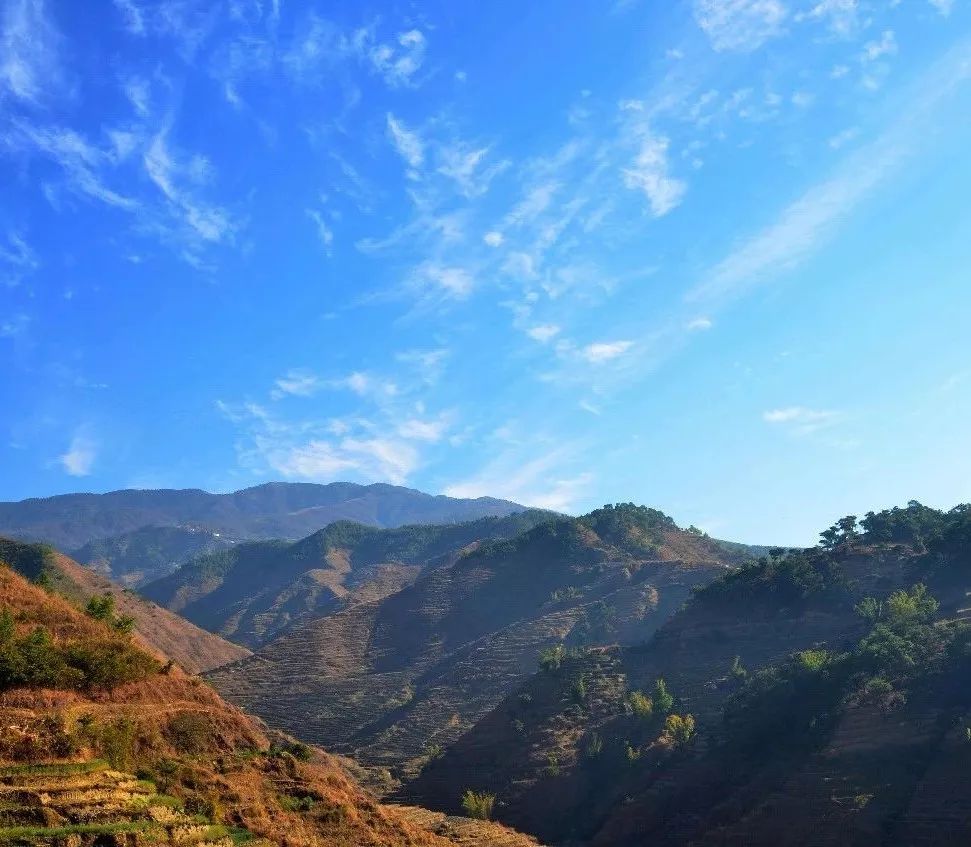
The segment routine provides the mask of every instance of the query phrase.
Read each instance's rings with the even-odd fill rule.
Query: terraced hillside
[[[399,792],[402,800],[453,811],[464,788],[494,793],[500,819],[555,843],[572,840],[599,845],[682,844],[961,844],[970,836],[971,781],[958,774],[971,755],[966,728],[971,725],[971,680],[968,590],[971,586],[971,509],[942,513],[915,505],[866,517],[861,528],[848,520],[820,549],[788,554],[776,550],[760,564],[735,571],[706,586],[645,645],[569,652],[518,688]],[[660,678],[673,699],[656,689]]]
[[[208,670],[245,657],[249,651],[201,628],[159,606],[117,586],[105,578],[45,545],[27,544],[0,538],[0,559],[30,580],[43,582],[82,605],[93,598],[111,594],[119,616],[131,616],[137,637],[145,647],[175,661],[184,669],[192,673]]]
[[[243,842],[310,846],[437,847],[463,843],[480,847],[526,847],[535,841],[485,821],[469,822],[453,840],[438,817],[416,809],[382,806],[358,787],[335,759],[268,730],[225,702],[199,680],[153,658],[110,622],[84,614],[67,600],[31,584],[5,566],[0,566],[0,842],[16,844],[125,845],[162,844],[229,845]]]
[[[306,483],[270,483],[226,494],[215,494],[196,489],[176,490],[126,490],[97,494],[73,494],[0,503],[0,534],[23,540],[44,542],[65,550],[75,550],[90,542],[122,535],[147,527],[191,527],[208,529],[234,539],[247,540],[273,538],[300,539],[335,521],[348,520],[379,527],[392,527],[417,523],[449,523],[512,514],[524,508],[514,503],[487,497],[464,499],[430,495],[416,490],[384,484],[363,485],[339,482],[322,485]]]
[[[56,839],[84,846],[136,839],[139,844],[176,844],[200,847],[231,847],[234,843],[230,830],[199,815],[188,815],[177,798],[158,793],[154,783],[113,769],[104,760],[38,762],[24,765],[0,766],[0,843],[15,841],[21,844],[48,844]]]
[[[360,602],[379,600],[413,582],[427,562],[452,554],[473,543],[510,537],[549,519],[550,513],[530,509],[499,518],[490,517],[468,522],[438,525],[412,525],[391,529],[380,529],[346,521],[336,522],[298,542],[270,541],[243,544],[227,550],[198,557],[169,576],[142,587],[143,595],[205,628],[254,649],[304,622]]]
[[[283,729],[371,764],[392,768],[398,777],[413,777],[431,755],[451,744],[534,671],[541,650],[557,643],[580,644],[618,641],[633,643],[647,638],[689,597],[692,588],[717,577],[731,560],[722,548],[702,536],[681,531],[663,514],[629,504],[605,508],[582,518],[550,520],[510,540],[485,544],[453,561],[426,570],[411,586],[376,602],[360,604],[301,627],[245,660],[215,671],[208,679],[228,698]]]

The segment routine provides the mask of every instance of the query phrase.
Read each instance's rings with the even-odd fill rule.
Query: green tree
[[[675,748],[684,748],[693,737],[695,733],[695,718],[690,714],[683,715],[671,714],[666,718],[663,735]]]
[[[548,672],[555,672],[561,667],[565,654],[564,646],[561,643],[545,649],[540,654],[539,661],[539,665],[542,670]]]
[[[625,709],[633,715],[637,717],[646,719],[652,717],[654,710],[654,704],[652,698],[640,691],[635,690],[630,692],[625,699]]]
[[[663,678],[658,678],[655,683],[651,698],[653,702],[653,707],[657,714],[662,715],[668,714],[672,709],[674,705],[674,697],[671,695]]]

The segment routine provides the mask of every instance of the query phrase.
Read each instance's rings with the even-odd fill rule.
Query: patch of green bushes
[[[18,687],[86,690],[107,689],[146,678],[158,672],[160,665],[156,660],[126,640],[106,634],[104,639],[85,639],[56,644],[47,629],[39,626],[24,635],[18,635],[13,617],[6,607],[0,610],[0,690]]]

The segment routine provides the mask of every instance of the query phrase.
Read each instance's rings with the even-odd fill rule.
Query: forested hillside
[[[573,839],[592,844],[963,844],[971,835],[971,783],[963,775],[971,754],[971,632],[967,597],[971,586],[971,508],[941,512],[913,503],[904,508],[842,520],[823,533],[820,547],[803,551],[773,550],[769,556],[708,583],[643,646],[564,648],[542,654],[536,673],[405,786],[401,795],[443,809],[458,809],[462,789],[494,795],[498,817],[554,843]]]

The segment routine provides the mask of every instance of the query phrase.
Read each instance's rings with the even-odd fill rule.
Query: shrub
[[[631,714],[637,717],[646,719],[653,716],[654,706],[652,699],[640,691],[635,690],[629,693],[625,700],[625,709]]]
[[[118,632],[124,634],[129,634],[135,629],[135,619],[130,616],[116,616],[116,601],[114,595],[108,591],[103,594],[90,597],[85,609],[87,615],[106,624]]]
[[[565,655],[565,651],[562,644],[559,644],[545,649],[540,653],[539,662],[539,666],[543,671],[550,672],[556,672],[561,666]]]
[[[130,718],[121,718],[115,722],[97,727],[90,727],[89,732],[104,757],[115,768],[121,770],[128,770],[134,757],[136,749],[136,725]]]
[[[268,755],[272,757],[277,757],[287,754],[300,761],[310,761],[313,756],[313,748],[308,745],[298,741],[284,741],[272,743],[268,751]]]
[[[292,795],[284,794],[279,796],[278,800],[282,809],[289,811],[310,811],[315,806],[317,802],[316,798],[310,795]]]
[[[492,814],[495,801],[495,795],[490,793],[466,790],[461,799],[461,804],[462,808],[468,817],[481,820],[489,820]]]
[[[663,733],[663,737],[673,744],[674,747],[681,748],[685,746],[695,734],[695,719],[690,713],[683,716],[675,714],[670,714],[666,719]]]
[[[581,674],[574,682],[571,688],[571,694],[576,702],[581,703],[585,701],[588,693],[587,685],[585,677]]]
[[[87,639],[56,644],[46,628],[37,627],[27,635],[18,637],[10,610],[4,607],[0,612],[0,690],[15,687],[42,687],[66,689],[105,689],[143,679],[159,670],[159,662],[124,639],[106,633],[103,639]]]
[[[744,682],[748,676],[748,671],[742,664],[739,656],[735,656],[730,671],[730,676],[734,679],[740,682]]]
[[[584,749],[585,758],[592,759],[599,757],[603,750],[603,739],[598,733],[593,732],[588,739]]]
[[[817,672],[823,669],[831,662],[833,657],[828,651],[820,649],[814,650],[807,650],[796,653],[795,658],[801,669],[810,672]]]
[[[193,712],[183,712],[173,716],[169,721],[164,733],[175,749],[182,753],[191,754],[198,754],[203,752],[207,749],[211,726],[204,715]]]

